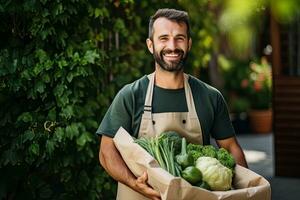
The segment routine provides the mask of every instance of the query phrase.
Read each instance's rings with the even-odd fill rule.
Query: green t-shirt
[[[104,135],[113,137],[117,131],[121,126],[127,130],[132,136],[137,137],[144,108],[145,98],[149,80],[146,75],[130,84],[125,85],[117,94],[102,121],[96,133],[99,135]],[[227,106],[223,97],[219,91],[205,83],[190,75],[188,81],[191,88],[196,110],[201,126],[204,144],[210,144],[210,136],[218,140],[228,138],[234,136],[235,133],[229,117]],[[186,101],[184,88],[180,89],[164,89],[154,85],[152,104],[152,113],[173,112],[188,112]]]

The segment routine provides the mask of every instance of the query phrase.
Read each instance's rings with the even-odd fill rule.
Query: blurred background
[[[0,199],[115,199],[116,191],[116,184],[99,165],[98,158],[99,141],[95,133],[101,120],[117,91],[124,85],[153,70],[154,62],[144,43],[147,37],[149,17],[159,8],[167,7],[186,10],[189,14],[191,23],[193,44],[185,71],[190,73],[220,90],[226,99],[234,127],[239,140],[245,152],[250,169],[266,177],[271,183],[273,199],[297,199],[300,195],[300,158],[300,2],[296,0],[225,0],[74,0],[1,0],[0,7],[0,133]]]

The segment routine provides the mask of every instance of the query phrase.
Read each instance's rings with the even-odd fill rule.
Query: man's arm
[[[242,150],[242,149],[238,143],[238,142],[235,137],[231,137],[226,139],[220,140],[216,140],[216,144],[217,143],[219,147],[222,147],[226,149],[234,156],[236,163],[244,167],[248,168],[247,162],[246,161],[245,156]]]
[[[145,173],[141,176],[137,178],[134,175],[128,168],[122,158],[119,152],[116,148],[114,144],[113,139],[109,137],[102,135],[101,142],[99,150],[99,160],[101,164],[108,174],[117,181],[122,183],[128,186],[134,190],[151,199],[156,200],[160,200],[160,194],[149,186],[147,183],[147,174]]]

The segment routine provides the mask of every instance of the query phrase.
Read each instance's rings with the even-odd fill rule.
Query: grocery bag
[[[233,181],[233,189],[228,191],[211,191],[203,189],[199,187],[193,186],[181,177],[175,177],[165,170],[161,168],[156,160],[145,150],[142,147],[135,143],[132,137],[124,128],[120,127],[113,139],[115,145],[122,157],[128,167],[136,177],[141,176],[145,170],[148,174],[148,184],[152,186],[155,190],[160,192],[162,200],[195,200],[199,199],[210,200],[271,200],[271,188],[269,183],[265,178],[250,170],[239,165],[236,165],[235,170],[235,175]]]

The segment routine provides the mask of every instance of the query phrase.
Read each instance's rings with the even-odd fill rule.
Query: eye
[[[176,40],[179,41],[184,41],[186,39],[183,37],[177,37]]]
[[[166,37],[160,37],[160,41],[167,41],[169,39]]]

